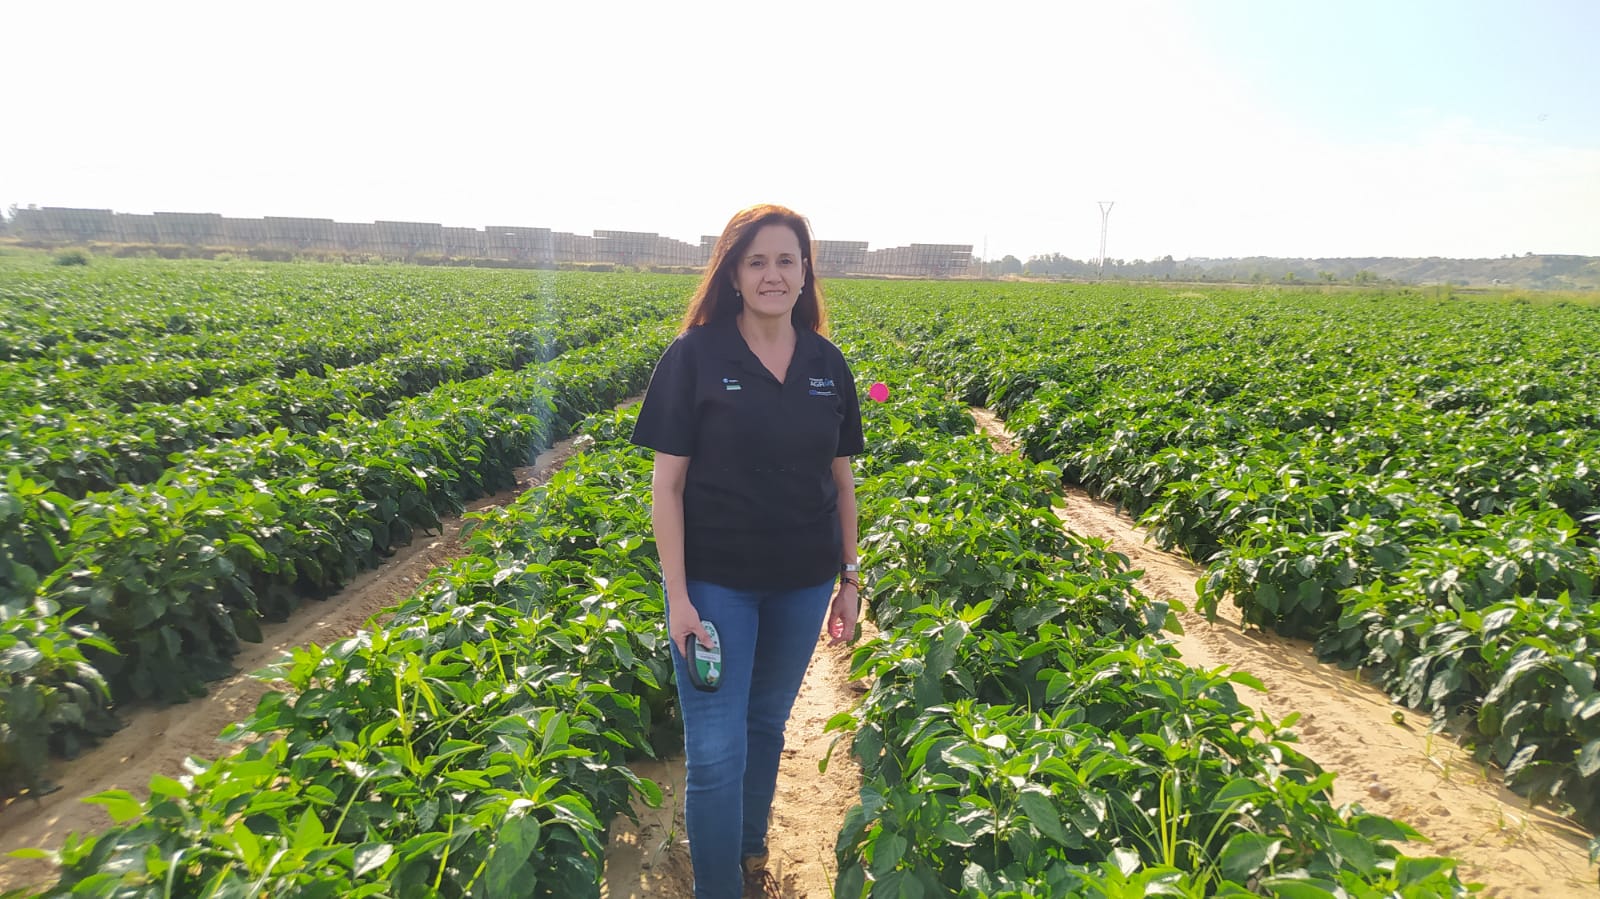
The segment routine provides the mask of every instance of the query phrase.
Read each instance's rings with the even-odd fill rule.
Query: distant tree
[[[1335,272],[1323,270],[1318,272],[1318,277],[1324,281],[1330,283],[1334,282],[1336,278]]]
[[[1013,275],[1022,274],[1024,267],[1022,262],[1017,257],[1008,254],[999,261],[997,270],[999,274],[1004,275],[1012,274]]]
[[[1086,274],[1091,272],[1081,271],[1084,265],[1061,255],[1058,252],[1030,257],[1023,270],[1028,274],[1046,275]]]

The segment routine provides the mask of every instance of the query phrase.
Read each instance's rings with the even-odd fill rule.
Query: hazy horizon
[[[1600,68],[1587,64],[1589,39],[1600,30],[1600,3],[1549,0],[1512,8],[1484,1],[1387,4],[1365,0],[1327,8],[1250,2],[1089,4],[814,4],[799,11],[731,4],[324,4],[289,2],[264,11],[182,2],[151,10],[92,0],[67,19],[39,4],[11,11],[6,61],[34,85],[13,97],[0,150],[0,204],[319,218],[435,222],[448,226],[525,225],[586,234],[601,229],[655,232],[694,244],[751,202],[782,202],[809,216],[819,237],[887,247],[914,243],[971,244],[980,257],[1098,256],[1101,200],[1114,201],[1106,255],[1117,259],[1414,257],[1489,258],[1527,254],[1600,254]]]
[[[1247,255],[1220,257],[1173,257],[1174,263],[1261,259],[1305,260],[1370,259],[1424,259],[1433,258],[1460,261],[1494,260],[1519,257],[1525,254],[1503,254],[1493,257],[1473,257],[1329,256],[1278,257],[1252,254]],[[493,227],[543,227],[555,232],[575,233],[583,236],[592,236],[592,232],[577,232],[543,223],[508,222],[493,223]],[[1099,258],[1097,253],[1075,256],[1050,250],[1045,253],[1015,258],[1024,263],[1030,259],[1056,255],[1082,262],[1094,262]],[[1108,252],[1107,261],[1118,260],[1125,262],[1158,262],[1168,254],[1149,257],[1120,257]],[[211,214],[210,210],[161,208],[136,214],[147,215],[151,212],[191,214]],[[452,225],[448,223],[423,223],[413,219],[392,219],[383,221],[404,223],[441,224],[447,227],[473,227],[481,232],[490,226]],[[973,246],[974,261],[1000,262],[1006,256],[982,257],[982,247]],[[661,234],[650,229],[618,228],[607,227],[595,230],[636,232]],[[889,245],[867,239],[868,249],[873,251],[906,244]],[[820,240],[863,240],[857,237],[836,237],[818,233],[814,238]],[[1598,258],[1590,254],[1532,253],[1536,256],[1578,256],[1584,258]],[[324,216],[283,216],[289,218],[314,219],[328,219]],[[108,207],[70,207],[95,211],[106,211]],[[698,244],[698,239],[676,238],[690,244]],[[910,243],[928,244],[934,241],[911,241]],[[107,210],[121,215],[125,210]],[[372,220],[358,224],[371,224]]]

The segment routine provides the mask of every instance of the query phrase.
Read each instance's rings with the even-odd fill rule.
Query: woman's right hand
[[[688,657],[688,648],[687,639],[692,636],[699,640],[702,647],[711,648],[712,641],[702,625],[699,614],[686,596],[669,602],[669,636],[678,650]]]

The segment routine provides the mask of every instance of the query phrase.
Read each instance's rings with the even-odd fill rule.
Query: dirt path
[[[71,761],[54,760],[45,776],[63,788],[37,799],[14,799],[0,809],[0,891],[53,879],[54,867],[44,861],[10,858],[8,852],[24,847],[58,848],[68,834],[92,832],[113,823],[101,807],[80,800],[106,790],[122,789],[144,799],[151,775],[180,776],[186,757],[216,758],[233,747],[216,739],[225,726],[248,717],[270,685],[250,676],[296,646],[336,642],[365,627],[371,617],[414,592],[434,568],[464,554],[459,537],[463,518],[449,518],[437,536],[421,535],[374,570],[362,573],[344,590],[321,602],[307,602],[288,622],[263,624],[263,643],[248,644],[234,662],[239,673],[211,685],[208,695],[199,700],[163,708],[147,707],[123,713],[128,725],[90,751]],[[515,469],[517,487],[470,503],[469,512],[506,504],[545,480],[573,453],[570,439],[541,454],[530,467]]]
[[[1431,852],[1460,858],[1462,880],[1486,884],[1484,895],[1499,897],[1597,897],[1596,870],[1587,860],[1586,834],[1563,819],[1514,795],[1448,737],[1428,734],[1428,718],[1393,704],[1382,691],[1360,680],[1357,674],[1318,662],[1309,643],[1243,628],[1236,607],[1228,606],[1214,624],[1193,611],[1178,614],[1185,632],[1173,640],[1185,661],[1201,669],[1228,668],[1252,673],[1267,685],[1267,694],[1254,694],[1242,687],[1242,698],[1276,720],[1298,711],[1302,716],[1295,728],[1304,753],[1338,776],[1333,789],[1336,803],[1360,802],[1368,811],[1396,818],[1420,830],[1432,843],[1407,847],[1412,854]],[[1194,586],[1203,570],[1184,557],[1162,551],[1111,505],[1070,490],[1056,512],[1074,533],[1106,539],[1143,574],[1137,586],[1149,596],[1178,601],[1191,610],[1197,601]],[[1003,423],[985,410],[973,409],[980,427],[1003,453],[1016,451],[1016,442],[1005,433]],[[1396,724],[1392,715],[1401,710],[1405,724]]]
[[[769,832],[770,871],[776,884],[762,899],[826,899],[831,896],[836,867],[834,848],[846,813],[859,799],[860,767],[849,754],[849,739],[842,739],[834,750],[826,773],[818,773],[818,763],[824,758],[837,734],[823,734],[824,725],[832,716],[851,707],[860,694],[849,678],[850,647],[829,648],[825,638],[820,638],[789,722]],[[635,772],[658,783],[667,794],[660,809],[638,806],[639,824],[621,818],[613,824],[607,856],[603,895],[615,899],[643,899],[647,897],[685,897],[693,894],[693,879],[683,821],[682,794],[685,771],[680,757],[635,767]]]

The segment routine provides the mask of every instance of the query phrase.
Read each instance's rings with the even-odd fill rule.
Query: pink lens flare
[[[869,398],[876,402],[881,403],[886,401],[889,395],[889,389],[886,384],[880,381],[872,384],[869,390]]]

